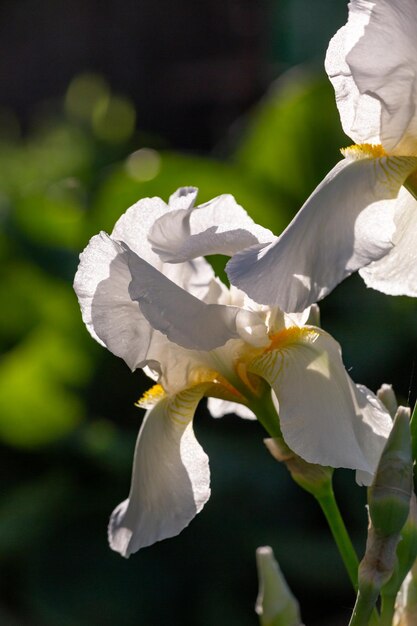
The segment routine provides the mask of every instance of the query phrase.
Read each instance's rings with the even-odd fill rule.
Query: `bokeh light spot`
[[[110,143],[120,143],[128,139],[132,134],[135,127],[136,115],[135,110],[131,102],[127,99],[120,96],[112,96],[109,98],[103,98],[95,106],[92,119],[94,132],[98,138]]]
[[[134,180],[142,182],[149,181],[155,178],[159,173],[161,166],[161,158],[158,152],[149,148],[142,148],[131,154],[126,161],[126,169],[129,176]]]
[[[107,82],[101,77],[97,75],[88,73],[80,75],[74,78],[68,87],[65,99],[65,108],[69,114],[81,120],[90,122],[94,111],[98,103],[108,100],[110,96],[109,88]]]

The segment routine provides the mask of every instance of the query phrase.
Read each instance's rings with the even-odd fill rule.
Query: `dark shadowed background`
[[[270,543],[292,588],[300,601],[307,626],[346,625],[354,600],[348,580],[316,504],[289,481],[286,471],[264,450],[262,427],[230,416],[214,421],[202,407],[195,420],[196,435],[211,458],[212,496],[204,510],[179,537],[159,543],[125,561],[106,546],[106,523],[112,508],[128,494],[133,447],[143,413],[133,405],[150,382],[96,344],[85,331],[71,285],[80,252],[93,234],[102,229],[109,231],[120,214],[138,198],[155,194],[165,199],[180,185],[198,185],[201,202],[228,191],[261,223],[279,233],[340,155],[338,149],[350,143],[341,131],[333,94],[322,67],[328,39],[346,19],[345,0],[221,0],[151,1],[3,0],[0,4],[0,395],[0,623],[9,626],[223,626],[254,626],[257,586],[254,554],[257,546]],[[346,366],[354,379],[376,390],[382,382],[393,382],[403,402],[415,397],[417,306],[411,299],[387,297],[367,289],[356,275],[337,288],[322,304],[322,323],[342,344]],[[366,520],[364,491],[355,486],[352,473],[339,471],[335,479],[340,504],[360,553],[363,549]]]

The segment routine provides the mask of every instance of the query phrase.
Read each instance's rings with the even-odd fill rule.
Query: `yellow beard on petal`
[[[188,386],[180,392],[174,393],[174,398],[180,393],[193,390],[196,387],[202,384],[211,383],[205,395],[219,398],[230,401],[241,403],[246,403],[245,397],[226,379],[219,373],[213,370],[202,367],[198,367],[193,370],[189,379]],[[135,404],[137,408],[149,409],[156,405],[162,399],[168,396],[161,384],[156,384],[147,390]]]
[[[343,148],[340,150],[343,156],[351,161],[356,161],[366,159],[377,159],[390,156],[380,144],[358,144]],[[412,194],[415,199],[417,199],[417,170],[414,170],[403,183],[407,190]],[[391,161],[395,160],[395,156],[391,156]]]
[[[318,337],[318,333],[317,329],[306,327],[301,327],[294,326],[292,327],[286,328],[270,336],[271,341],[270,345],[266,348],[265,353],[283,348],[290,344],[299,342],[301,340],[308,340],[312,342]]]
[[[135,404],[136,407],[141,408],[147,409],[151,408],[157,404],[166,394],[164,389],[160,384],[156,384],[147,390]]]
[[[340,150],[343,156],[352,160],[371,159],[379,158],[383,157],[388,156],[385,150],[382,145],[378,144],[368,144],[357,144],[344,148]]]

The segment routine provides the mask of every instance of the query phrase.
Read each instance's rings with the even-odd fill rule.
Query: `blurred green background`
[[[143,415],[133,404],[150,382],[94,342],[84,328],[72,286],[79,253],[98,230],[110,230],[120,214],[140,197],[157,195],[165,199],[180,185],[198,185],[202,202],[227,191],[259,222],[278,234],[339,157],[339,148],[350,142],[341,132],[332,90],[321,67],[328,39],[346,19],[345,1],[297,0],[257,3],[242,0],[177,7],[163,1],[108,4],[67,2],[0,2],[0,35],[8,50],[0,63],[0,74],[5,86],[0,107],[0,335],[1,349],[0,372],[0,624],[10,626],[176,626],[255,626],[254,605],[257,589],[254,555],[257,545],[271,544],[291,587],[302,603],[303,619],[309,626],[346,624],[353,601],[348,581],[317,507],[290,480],[263,447],[261,426],[231,416],[213,421],[202,406],[195,421],[196,433],[211,460],[212,496],[204,510],[179,537],[155,545],[125,561],[107,547],[106,524],[113,507],[127,496],[135,438]],[[417,303],[405,298],[390,298],[367,289],[356,275],[343,283],[322,304],[322,323],[342,344],[346,366],[354,379],[376,390],[382,382],[392,382],[404,403],[415,398]],[[366,520],[364,491],[355,486],[352,472],[336,472],[336,487],[342,510],[360,551],[363,547]]]

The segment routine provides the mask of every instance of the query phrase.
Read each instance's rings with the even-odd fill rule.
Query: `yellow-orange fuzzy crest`
[[[156,405],[166,394],[163,388],[160,384],[156,384],[147,390],[135,404],[139,408],[143,408],[147,409],[152,407]]]
[[[340,150],[343,156],[352,160],[373,159],[388,156],[384,149],[382,145],[378,144],[357,144],[344,148]]]
[[[291,344],[304,340],[314,341],[318,335],[317,329],[306,327],[291,326],[293,327],[286,328],[274,334],[270,337],[271,341],[270,345],[266,348],[265,352],[269,352],[283,348]]]

